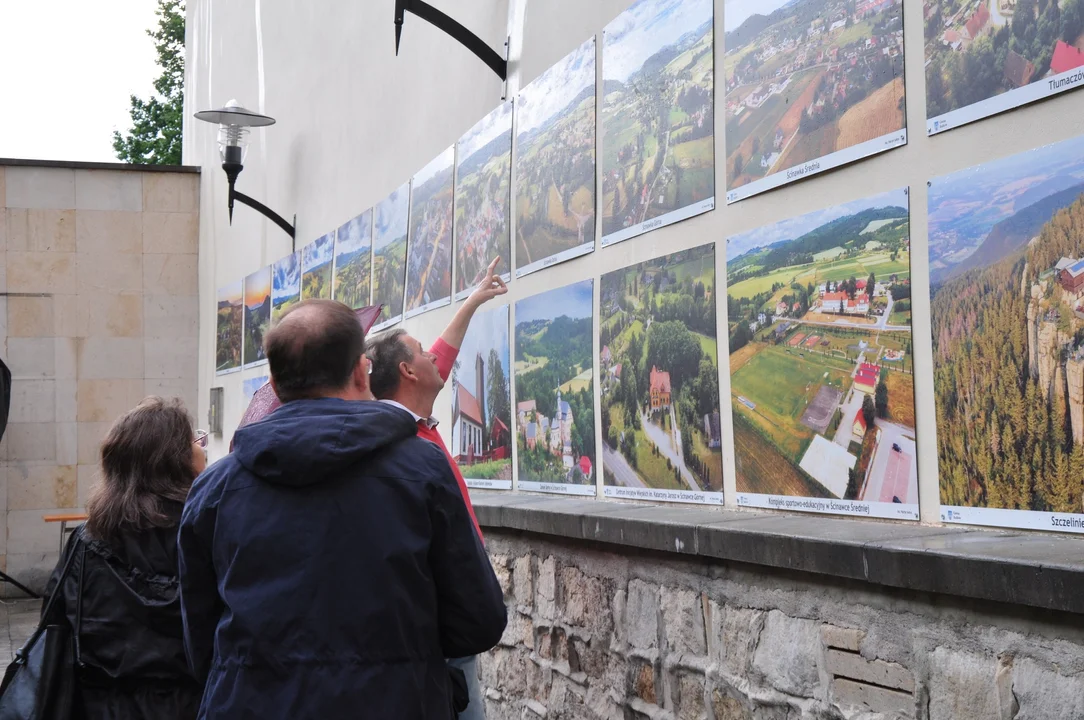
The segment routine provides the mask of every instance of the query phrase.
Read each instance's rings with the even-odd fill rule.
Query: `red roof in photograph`
[[[858,279],[860,280],[856,280],[856,289],[860,290],[865,288],[868,282],[864,279]]]
[[[987,4],[983,3],[966,24],[966,29],[970,38],[974,39],[979,35],[989,22],[990,18],[990,13]]]
[[[458,398],[458,405],[460,414],[465,416],[477,425],[481,426],[482,424],[480,408],[477,399],[470,393],[465,388],[462,384],[457,384]]]
[[[654,365],[651,370],[649,378],[650,382],[650,391],[656,391],[670,393],[671,389],[670,373],[665,371],[659,371]]]
[[[868,363],[864,363],[859,367],[859,372],[869,372],[875,374],[879,374],[881,369],[880,367],[874,364]]]
[[[959,41],[960,37],[959,33],[955,29],[951,29],[946,31],[943,35],[944,41],[951,45]]]
[[[1056,44],[1053,56],[1050,65],[1051,69],[1057,74],[1059,74],[1084,65],[1084,52],[1083,52],[1059,39]]]
[[[848,300],[848,296],[846,292],[833,292],[831,293],[826,293],[822,296],[822,300],[824,303],[839,302]]]
[[[588,456],[585,455],[580,457],[579,465],[582,472],[585,476],[590,476],[592,468],[592,464]]]
[[[1006,79],[1016,87],[1021,87],[1030,83],[1035,70],[1034,65],[1030,62],[1014,51],[1010,50],[1006,57],[1004,68],[1004,75]]]
[[[853,424],[857,424],[860,425],[864,432],[868,427],[864,414],[860,408],[856,414],[855,420]]]

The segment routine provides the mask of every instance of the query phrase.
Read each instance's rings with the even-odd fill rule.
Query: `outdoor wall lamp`
[[[229,188],[228,209],[231,226],[235,200],[253,208],[275,223],[294,239],[295,227],[265,205],[235,189],[235,182],[243,167],[243,163],[247,150],[247,137],[250,127],[262,127],[274,124],[276,119],[245,109],[235,100],[231,100],[222,108],[215,110],[208,110],[195,113],[195,118],[207,122],[219,125],[218,141],[223,168],[227,175]]]
[[[394,20],[395,28],[395,49],[398,54],[405,14],[408,11],[440,29],[464,46],[490,67],[503,82],[507,83],[508,60],[488,46],[481,38],[447,15],[422,0],[396,0]],[[506,40],[505,47],[507,52],[508,44]]]

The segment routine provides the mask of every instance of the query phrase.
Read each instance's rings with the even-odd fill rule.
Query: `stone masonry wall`
[[[636,720],[653,719],[771,720],[913,718],[917,720],[1071,720],[1084,718],[1084,632],[1079,617],[882,589],[867,584],[805,574],[783,574],[749,565],[699,562],[611,547],[596,548],[489,529],[486,543],[510,608],[508,626],[500,645],[482,658],[480,672],[490,720],[517,718]]]
[[[97,474],[98,444],[116,417],[150,394],[182,397],[194,416],[197,401],[199,175],[195,173],[0,165],[0,355],[13,373],[9,423],[0,448],[0,569],[39,590],[59,557],[60,526],[43,522],[43,513],[80,511]],[[0,583],[0,594],[11,594],[13,587]]]

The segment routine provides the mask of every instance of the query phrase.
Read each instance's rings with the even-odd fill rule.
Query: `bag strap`
[[[76,553],[74,547],[66,560],[63,568],[55,586],[42,612],[42,620],[34,632],[20,650],[16,652],[15,660],[22,659],[24,650],[34,645],[46,628],[46,621],[50,616],[58,596],[63,593],[63,585],[70,572]]]
[[[79,541],[82,546],[79,575],[77,591],[75,624],[73,630],[74,652],[74,663],[77,668],[82,668],[80,642],[80,636],[81,630],[83,597],[84,593],[83,582],[85,571],[87,551],[87,544],[82,536],[82,525],[76,532],[80,533]]]

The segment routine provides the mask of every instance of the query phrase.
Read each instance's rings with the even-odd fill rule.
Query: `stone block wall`
[[[0,448],[0,568],[32,587],[41,587],[58,556],[60,527],[42,522],[43,513],[80,510],[96,474],[99,442],[115,418],[150,394],[182,397],[194,417],[197,399],[199,174],[193,172],[145,171],[117,166],[6,165],[0,160],[0,354],[14,375],[9,423]]]
[[[1078,616],[902,591],[818,575],[780,572],[751,565],[681,559],[677,557],[487,529],[487,546],[507,599],[510,621],[500,645],[482,658],[480,669],[489,720],[519,718],[634,720],[661,719],[763,720],[911,718],[917,720],[1015,720],[1084,718],[1084,632]]]

